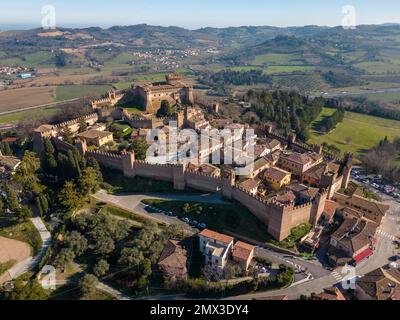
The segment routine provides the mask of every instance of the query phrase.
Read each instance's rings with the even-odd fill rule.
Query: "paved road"
[[[373,256],[359,264],[355,270],[356,276],[360,277],[372,271],[389,263],[389,258],[398,253],[393,241],[400,238],[400,211],[399,204],[392,198],[384,196],[384,202],[391,205],[388,215],[383,220],[380,230],[377,235],[377,240],[376,249]],[[291,299],[298,299],[302,294],[307,295],[311,295],[311,293],[318,293],[323,291],[323,289],[336,285],[340,285],[349,273],[343,268],[338,268],[332,272],[324,275],[320,274],[321,277],[280,290],[239,296],[227,299],[228,300],[246,300],[257,299],[279,295],[287,295]]]
[[[221,194],[190,195],[186,194],[185,195],[173,194],[150,194],[145,195],[133,194],[126,194],[112,195],[103,190],[97,192],[94,196],[97,200],[114,205],[126,210],[131,211],[167,224],[179,224],[193,232],[194,230],[186,224],[176,218],[165,216],[165,215],[154,210],[143,204],[142,201],[146,199],[158,199],[184,201],[189,201],[220,204],[227,203],[221,200]],[[257,248],[256,255],[266,258],[274,263],[283,264],[293,268],[297,271],[299,271],[296,275],[296,281],[304,281],[305,278],[309,280],[323,276],[329,273],[317,261],[313,262],[300,258],[275,252],[271,250],[263,248]]]
[[[279,253],[272,250],[267,249],[263,248],[257,248],[255,252],[256,256],[265,258],[269,260],[274,263],[283,264],[292,268],[298,273],[295,280],[296,281],[307,279],[310,281],[311,280],[325,276],[330,273],[317,261],[309,261],[301,257],[297,257],[292,255],[284,254]],[[301,272],[301,276],[299,276]]]

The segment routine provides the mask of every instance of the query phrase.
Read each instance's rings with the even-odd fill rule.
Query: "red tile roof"
[[[234,239],[235,238],[222,234],[206,229],[205,229],[198,235],[208,238],[213,239],[220,242],[227,244],[230,244]]]
[[[325,214],[330,217],[333,217],[339,205],[335,202],[330,200],[327,200],[325,204],[324,211]]]
[[[243,260],[248,260],[251,254],[255,249],[255,247],[253,246],[240,241],[239,241],[234,245],[233,250],[233,257]]]

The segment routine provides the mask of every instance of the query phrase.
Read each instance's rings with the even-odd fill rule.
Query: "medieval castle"
[[[225,199],[238,202],[247,208],[266,226],[269,234],[280,242],[289,236],[293,228],[306,223],[316,225],[322,216],[326,201],[333,198],[340,189],[347,188],[352,167],[352,157],[349,153],[340,161],[323,153],[321,145],[312,147],[296,142],[296,134],[291,134],[287,137],[274,133],[271,125],[266,125],[264,143],[257,146],[263,150],[256,157],[255,174],[244,179],[237,177],[233,168],[229,166],[195,165],[186,163],[170,164],[159,164],[136,160],[134,152],[120,152],[88,149],[87,145],[89,140],[85,139],[105,130],[97,122],[111,115],[117,119],[123,119],[134,128],[147,129],[162,128],[167,119],[159,119],[153,116],[134,117],[125,110],[113,107],[129,94],[139,95],[147,111],[152,114],[159,108],[160,102],[168,97],[176,103],[181,102],[191,106],[194,102],[192,89],[182,84],[179,78],[173,75],[166,75],[167,83],[138,87],[127,93],[110,92],[108,98],[91,102],[94,113],[83,118],[92,135],[77,134],[82,118],[55,125],[42,125],[34,131],[34,151],[40,154],[43,149],[43,138],[50,138],[57,149],[62,150],[78,149],[81,154],[94,157],[104,167],[119,170],[128,178],[142,177],[171,182],[176,190],[184,190],[188,187],[206,192],[220,192]],[[210,127],[199,109],[187,106],[184,111],[179,111],[175,118],[179,128],[190,127],[197,129]],[[60,139],[62,129],[67,126],[75,136],[74,143],[70,144]],[[268,183],[274,183],[274,190],[268,188]],[[268,182],[262,181],[265,176]]]

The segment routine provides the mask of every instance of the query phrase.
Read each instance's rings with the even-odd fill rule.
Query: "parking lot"
[[[400,183],[391,184],[382,177],[378,175],[368,174],[363,170],[359,168],[353,168],[351,175],[352,180],[367,186],[388,196],[394,199],[400,204]]]

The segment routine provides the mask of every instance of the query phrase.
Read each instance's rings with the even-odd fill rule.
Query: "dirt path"
[[[31,249],[28,244],[21,241],[0,237],[0,263],[4,263],[13,260],[19,262],[25,259],[31,255]]]
[[[15,265],[27,259],[31,256],[31,249],[28,244],[21,241],[10,239],[4,237],[0,237],[0,263],[5,263],[11,261],[15,261]],[[5,272],[0,275],[0,284],[5,282],[11,280],[9,272]]]

